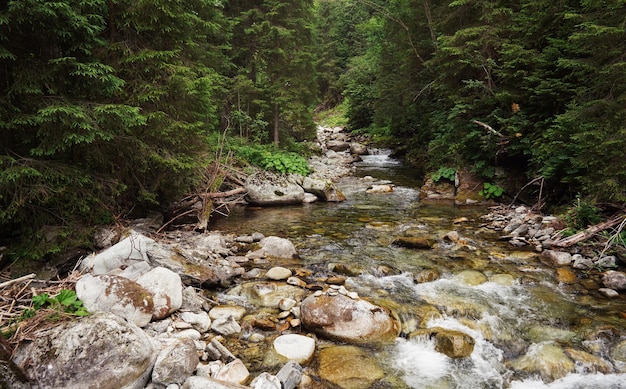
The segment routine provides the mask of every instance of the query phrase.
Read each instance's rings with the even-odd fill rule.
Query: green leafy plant
[[[309,175],[310,171],[306,159],[300,155],[295,153],[274,150],[269,147],[257,146],[240,146],[235,150],[238,154],[252,164],[260,167],[266,170],[281,173],[296,173],[305,176]]]
[[[33,306],[32,310],[27,310],[24,314],[25,318],[32,317],[37,310],[44,309],[51,309],[57,312],[51,316],[56,318],[60,314],[68,314],[74,316],[85,316],[89,315],[88,311],[85,308],[82,301],[78,299],[77,295],[74,291],[65,289],[52,298],[47,292],[33,296],[32,300]]]
[[[483,190],[480,191],[479,194],[484,197],[488,200],[491,199],[500,198],[504,193],[504,189],[498,185],[497,184],[485,182],[483,185]]]
[[[446,179],[452,182],[454,182],[455,181],[456,169],[447,167],[440,167],[436,172],[432,174],[432,178],[434,182],[438,182],[442,179]]]
[[[601,222],[600,209],[595,206],[592,200],[583,199],[579,196],[577,196],[573,207],[568,210],[565,216],[565,220],[568,226],[569,227],[575,230],[581,230],[586,228],[591,225]]]

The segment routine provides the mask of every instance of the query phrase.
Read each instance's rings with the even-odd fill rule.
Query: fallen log
[[[240,187],[228,191],[220,192],[207,193],[203,194],[199,194],[198,196],[204,199],[205,198],[215,199],[216,198],[223,198],[232,196],[245,193],[246,189],[242,187]]]
[[[552,246],[565,248],[586,240],[592,237],[597,233],[613,227],[621,223],[626,217],[626,215],[620,215],[602,223],[597,224],[587,228],[587,229],[569,237],[561,239],[553,243]]]

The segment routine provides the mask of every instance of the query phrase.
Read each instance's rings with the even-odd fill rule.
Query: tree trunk
[[[273,135],[273,139],[276,146],[279,146],[279,107],[278,103],[274,103],[274,118]]]

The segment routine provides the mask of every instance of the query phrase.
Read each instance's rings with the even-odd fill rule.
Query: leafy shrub
[[[601,220],[600,209],[595,206],[591,200],[582,199],[578,196],[572,208],[568,210],[565,216],[565,220],[568,226],[569,227],[576,230],[581,230],[587,228],[587,226],[599,223]]]
[[[487,199],[487,200],[501,197],[504,193],[504,189],[498,185],[496,184],[485,182],[483,186],[483,190],[480,191],[479,194]]]
[[[235,151],[238,155],[246,160],[253,165],[260,167],[266,170],[281,173],[296,173],[305,176],[309,175],[310,171],[306,159],[300,155],[292,152],[285,152],[276,150],[269,146],[238,146]]]
[[[26,310],[23,315],[24,319],[35,316],[36,311],[43,309],[50,309],[55,312],[49,317],[56,320],[62,314],[74,316],[87,316],[89,314],[83,305],[83,301],[79,300],[75,292],[71,290],[63,289],[56,296],[52,297],[47,293],[43,293],[32,297],[33,308]]]
[[[452,168],[444,167],[440,167],[436,172],[432,174],[432,178],[434,182],[438,182],[442,179],[446,179],[452,182],[454,182],[455,181],[456,169]]]

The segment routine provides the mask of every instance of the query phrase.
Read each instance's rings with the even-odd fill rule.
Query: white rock
[[[282,311],[288,311],[295,306],[297,302],[294,299],[290,298],[284,298],[279,301],[278,306]]]
[[[290,277],[292,276],[292,271],[288,269],[283,267],[277,266],[278,267],[273,267],[269,269],[265,276],[265,277],[269,279],[278,281],[281,280],[286,280]]]
[[[198,340],[202,337],[199,331],[195,329],[186,329],[172,334],[171,333],[171,337],[178,339],[183,339]]]
[[[305,363],[311,359],[315,350],[315,339],[306,336],[295,334],[289,334],[287,335],[282,335],[276,338],[273,343],[275,349],[278,354],[283,356],[290,360],[293,360],[299,363]]]
[[[213,320],[215,320],[222,317],[231,316],[238,321],[242,319],[246,312],[245,308],[241,306],[229,305],[219,305],[221,306],[216,306],[212,308],[209,312],[209,317]]]
[[[154,306],[153,311],[153,319],[163,319],[180,308],[183,300],[182,293],[183,288],[180,276],[172,271],[163,267],[156,267],[147,273],[141,276],[137,280],[136,282],[152,293]]]
[[[222,335],[226,336],[235,334],[241,332],[241,326],[235,320],[232,316],[224,316],[226,317],[221,317],[214,320],[211,325],[211,329],[216,332]]]
[[[128,320],[140,327],[147,325],[151,321],[153,310],[153,303],[151,293],[137,283],[122,277],[111,275],[94,275],[86,274],[80,278],[76,285],[76,289],[77,297],[82,300],[85,307],[89,312],[109,312],[115,314]]]
[[[280,380],[276,377],[266,372],[263,372],[253,380],[250,386],[253,389],[283,389]]]
[[[197,330],[202,333],[209,331],[211,323],[211,320],[207,312],[201,311],[196,313],[188,312],[182,312],[180,315],[181,319],[193,326]]]
[[[190,376],[185,382],[181,389],[250,389],[249,387],[240,385],[223,382],[218,381],[210,378],[194,376]]]
[[[248,380],[250,373],[246,367],[240,359],[235,359],[222,367],[211,377],[217,380],[232,383],[241,384]]]
[[[162,350],[158,355],[152,374],[152,382],[165,385],[184,383],[187,378],[193,374],[199,361],[194,342],[189,339],[181,339],[174,342]]]
[[[13,360],[38,388],[53,388],[82,389],[88,386],[96,388],[116,388],[131,389],[144,388],[148,381],[156,358],[153,342],[140,328],[128,321],[114,314],[101,312],[80,319],[61,323],[54,327],[40,331],[32,341],[20,343],[13,354]]]

